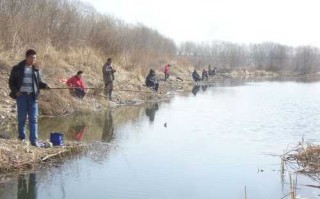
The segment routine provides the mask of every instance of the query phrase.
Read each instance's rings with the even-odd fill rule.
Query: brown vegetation
[[[83,52],[92,48],[96,56],[108,56],[117,57],[118,61],[125,67],[136,67],[138,64],[148,66],[158,64],[159,59],[166,64],[168,56],[174,56],[176,52],[176,46],[172,40],[164,37],[156,31],[141,25],[130,25],[118,19],[108,16],[100,14],[91,7],[75,0],[0,0],[0,26],[2,27],[0,31],[0,44],[6,50],[10,50],[14,52],[24,51],[26,47],[37,48],[42,47],[41,51],[45,54],[51,53],[50,48],[55,48],[62,49],[68,56],[72,48],[79,49]],[[84,62],[79,61],[84,65],[89,57],[84,57]]]
[[[299,172],[301,173],[314,175],[320,173],[320,147],[319,145],[309,144],[305,145],[302,141],[302,143],[299,143],[299,145],[282,156],[283,161],[288,164],[293,170],[293,172]],[[318,179],[319,181],[320,183],[320,179]]]
[[[287,151],[282,155],[280,156],[282,161],[282,180],[284,184],[284,177],[286,172],[289,176],[290,193],[283,198],[289,196],[293,199],[299,198],[296,193],[298,189],[297,174],[302,174],[308,177],[317,183],[320,183],[320,176],[319,178],[320,170],[320,146],[313,144],[306,144],[303,139],[298,145]],[[315,188],[320,188],[318,185],[308,184],[303,185],[305,186]],[[296,176],[295,178],[292,176]]]
[[[108,57],[113,57],[115,70],[117,69],[114,96],[116,103],[125,104],[130,104],[147,99],[151,100],[159,95],[151,95],[139,97],[135,91],[141,91],[150,92],[150,90],[142,86],[145,80],[145,76],[150,68],[159,69],[161,76],[162,67],[168,62],[179,65],[175,60],[176,46],[172,40],[164,37],[156,31],[141,25],[130,25],[112,17],[100,14],[91,7],[78,1],[70,0],[0,0],[0,54],[1,75],[0,80],[0,98],[1,102],[0,113],[13,111],[14,101],[8,98],[9,92],[7,82],[11,67],[16,64],[22,59],[26,49],[33,48],[38,52],[38,63],[42,69],[43,79],[52,87],[65,87],[65,84],[60,81],[68,78],[73,75],[79,70],[83,70],[85,74],[85,81],[88,87],[95,87],[95,90],[89,90],[88,98],[82,101],[71,97],[67,90],[58,90],[44,91],[39,99],[41,114],[48,115],[63,115],[76,111],[101,110],[109,106],[109,102],[102,95],[103,82],[101,72],[102,67]]]
[[[55,159],[80,153],[86,149],[85,145],[78,143],[69,143],[62,147],[44,148],[39,148],[31,146],[18,140],[5,140],[1,139],[0,152],[0,173],[5,173],[15,171],[22,171],[27,170],[33,168],[37,165],[51,159]]]

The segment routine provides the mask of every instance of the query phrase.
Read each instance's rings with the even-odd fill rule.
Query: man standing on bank
[[[109,97],[109,100],[113,99],[112,98],[113,84],[114,78],[115,80],[114,74],[116,71],[116,70],[112,68],[112,59],[108,57],[107,62],[103,67],[102,69],[104,82],[105,84],[105,95]]]
[[[40,93],[40,89],[51,89],[46,83],[42,82],[40,75],[38,66],[35,65],[36,59],[36,51],[32,49],[26,50],[26,59],[22,61],[18,64],[12,68],[9,79],[9,85],[11,92],[9,96],[16,100],[17,106],[18,127],[19,139],[25,143],[26,135],[26,129],[25,125],[27,116],[28,116],[30,133],[29,140],[33,146],[40,147],[41,145],[38,141],[38,97]]]

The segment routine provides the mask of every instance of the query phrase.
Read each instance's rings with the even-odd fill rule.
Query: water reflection
[[[208,85],[202,85],[201,87],[203,92],[207,91]]]
[[[71,133],[73,140],[80,141],[82,141],[84,136],[84,133],[85,135],[88,129],[87,125],[85,123],[81,123],[79,124],[74,124],[70,125],[69,130],[68,132]]]
[[[106,142],[110,142],[113,139],[114,135],[114,127],[113,118],[111,110],[110,110],[105,113],[105,118],[102,130],[102,141]]]
[[[36,178],[36,174],[34,173],[30,173],[29,175],[25,175],[23,174],[19,175],[18,180],[18,187],[17,198],[20,199],[37,199],[37,191]]]
[[[154,122],[156,110],[157,112],[159,109],[159,105],[158,103],[154,103],[152,104],[148,107],[145,109],[146,116],[150,117],[149,118],[149,120],[152,124]]]
[[[83,114],[73,118],[52,119],[39,122],[42,132],[49,132],[53,130],[68,130],[69,126],[74,122],[81,126],[82,121],[88,129],[83,138],[86,141],[112,141],[111,144],[100,143],[95,145],[89,158],[80,158],[66,163],[66,167],[57,168],[53,175],[38,183],[38,198],[61,198],[65,195],[69,199],[84,198],[216,198],[241,198],[244,194],[244,187],[248,188],[248,198],[258,198],[262,199],[281,198],[289,192],[287,175],[283,177],[284,187],[280,184],[279,175],[283,175],[279,170],[279,158],[262,155],[266,153],[278,154],[290,143],[297,143],[305,134],[310,138],[319,138],[320,122],[317,117],[320,101],[316,96],[320,95],[320,84],[272,83],[252,83],[247,86],[239,87],[226,88],[215,85],[210,85],[206,88],[201,85],[193,89],[201,93],[194,97],[190,92],[185,96],[177,96],[167,105],[153,104],[146,106],[123,107],[105,113]],[[13,184],[0,185],[0,193],[17,198],[17,178]],[[298,190],[300,195],[306,195],[315,199],[320,192],[299,185]],[[170,128],[165,128],[161,125],[148,125],[148,122],[155,121],[156,111],[158,123],[169,122]],[[313,185],[310,180],[299,176],[299,183]],[[74,136],[75,130],[69,134]],[[264,96],[274,96],[268,99]],[[43,177],[37,173],[37,178]],[[5,196],[0,198],[12,199]],[[261,172],[256,173],[258,167]]]
[[[199,85],[195,85],[192,90],[193,95],[196,96],[197,94],[200,90],[200,86]]]
[[[193,95],[196,96],[200,90],[201,87],[202,92],[206,92],[209,86],[210,88],[210,85],[200,85],[202,86],[198,85],[195,85],[192,90]]]
[[[145,107],[141,106],[129,107],[124,106],[115,109],[111,109],[106,112],[96,113],[86,113],[71,115],[67,117],[47,118],[41,118],[39,122],[39,136],[41,140],[46,140],[50,138],[50,132],[60,132],[64,133],[65,140],[75,140],[87,142],[95,141],[103,139],[104,141],[108,141],[110,136],[113,134],[113,130],[122,125],[130,121],[136,121],[140,119],[145,113]]]

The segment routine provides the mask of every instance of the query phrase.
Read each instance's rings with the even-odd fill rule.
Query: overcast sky
[[[129,23],[141,23],[149,27],[157,30],[163,35],[172,39],[178,43],[182,41],[207,41],[220,40],[241,43],[258,43],[267,41],[271,41],[292,46],[303,45],[312,45],[320,47],[320,1],[312,0],[304,0],[302,1],[292,0],[191,0],[82,0],[94,6],[99,12],[109,14],[121,19]]]

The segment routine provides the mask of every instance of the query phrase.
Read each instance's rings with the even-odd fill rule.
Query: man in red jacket
[[[83,75],[83,71],[78,71],[77,74],[67,80],[66,84],[70,87],[70,94],[74,96],[82,99],[85,95],[86,94],[85,89],[86,91],[85,85],[82,79]]]

